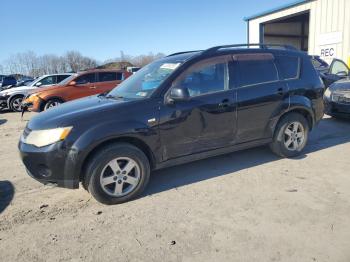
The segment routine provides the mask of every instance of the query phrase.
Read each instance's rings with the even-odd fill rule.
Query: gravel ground
[[[304,155],[296,159],[278,159],[265,147],[242,151],[155,172],[152,176],[148,189],[141,198],[121,205],[105,206],[98,203],[83,189],[71,190],[44,186],[27,176],[18,155],[17,144],[21,132],[32,113],[26,114],[22,122],[18,113],[0,113],[0,261],[260,261],[301,261],[350,262],[350,171],[350,122],[324,118],[312,134]]]

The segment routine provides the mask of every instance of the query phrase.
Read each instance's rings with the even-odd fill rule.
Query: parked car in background
[[[218,46],[202,51],[177,53],[156,61],[144,67],[109,93],[77,100],[39,114],[31,119],[25,129],[19,143],[22,160],[29,175],[43,183],[53,183],[65,188],[79,188],[79,181],[99,201],[106,204],[118,204],[132,199],[141,194],[149,180],[151,170],[158,169],[248,148],[269,144],[273,152],[282,157],[292,157],[301,154],[308,141],[309,133],[322,118],[324,109],[323,99],[324,85],[307,55],[288,46],[284,50],[261,44],[259,48],[239,48],[243,45]],[[75,79],[74,88],[79,89]]]
[[[22,101],[30,92],[35,90],[39,88],[43,88],[49,86],[54,85],[72,75],[71,73],[64,73],[62,74],[45,75],[36,79],[36,80],[32,81],[30,85],[25,85],[4,90],[0,92],[0,108],[4,109],[5,108],[9,109],[16,112],[20,112],[22,109]]]
[[[33,79],[31,80],[22,80],[18,81],[16,87],[24,86],[28,86],[35,80]]]
[[[314,66],[319,73],[321,78],[323,81],[326,87],[330,86],[333,83],[341,79],[344,79],[349,77],[350,76],[350,72],[349,68],[344,61],[337,59],[333,59],[331,65],[327,65],[329,64],[323,60],[318,56],[311,56],[311,59]]]
[[[74,74],[54,87],[45,88],[38,90],[25,99],[24,106],[31,111],[40,112],[59,105],[65,102],[84,97],[107,92],[109,91],[119,84],[132,74],[123,70],[101,70],[95,69]]]
[[[139,67],[129,66],[128,68],[127,66],[127,71],[133,74],[135,74],[138,70],[142,69]]]
[[[17,87],[24,86],[29,86],[35,79],[31,77],[23,77],[17,80],[17,85],[16,85]]]
[[[344,118],[350,118],[350,79],[344,79],[338,81],[334,83],[325,91],[324,95],[325,109],[325,113],[333,117]]]
[[[17,84],[17,81],[15,77],[11,76],[6,76],[2,78],[1,87],[3,89],[14,86]]]

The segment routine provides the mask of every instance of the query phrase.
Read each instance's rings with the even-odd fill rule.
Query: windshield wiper
[[[106,98],[118,99],[122,99],[125,97],[118,95],[114,95],[116,96],[111,95],[107,95],[109,96],[106,96]]]

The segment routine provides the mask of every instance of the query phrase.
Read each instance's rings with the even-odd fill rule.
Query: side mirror
[[[170,93],[169,93],[167,101],[171,104],[177,101],[185,101],[189,100],[190,97],[188,89],[180,86],[175,86],[171,87]]]
[[[37,82],[35,85],[37,87],[39,87],[43,84],[41,82]]]
[[[343,71],[339,71],[341,72],[337,72],[336,75],[340,77],[347,77],[348,76],[347,72]]]
[[[68,85],[70,86],[74,86],[78,84],[77,83],[76,81],[72,81],[71,82],[70,81]]]

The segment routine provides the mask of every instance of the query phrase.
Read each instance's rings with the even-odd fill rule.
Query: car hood
[[[36,88],[28,86],[21,86],[19,87],[14,87],[7,89],[1,91],[0,94],[7,93],[14,93],[24,91],[26,92],[32,90],[36,89]]]
[[[345,78],[347,79],[344,79],[337,81],[334,83],[329,87],[331,91],[350,91],[350,78]]]
[[[59,89],[64,87],[65,86],[55,85],[51,85],[49,86],[41,86],[40,88],[34,89],[31,93],[31,94],[35,93],[36,94],[40,94],[42,92],[46,91],[50,90],[48,91]]]
[[[107,98],[103,96],[91,96],[85,98],[74,100],[40,113],[32,118],[28,125],[29,129],[35,130],[57,128],[57,127],[90,125],[94,121],[102,120],[102,118],[107,118],[116,119],[115,110],[117,107],[119,112],[121,112],[122,106],[132,102],[119,99]],[[113,114],[109,113],[113,109]]]

